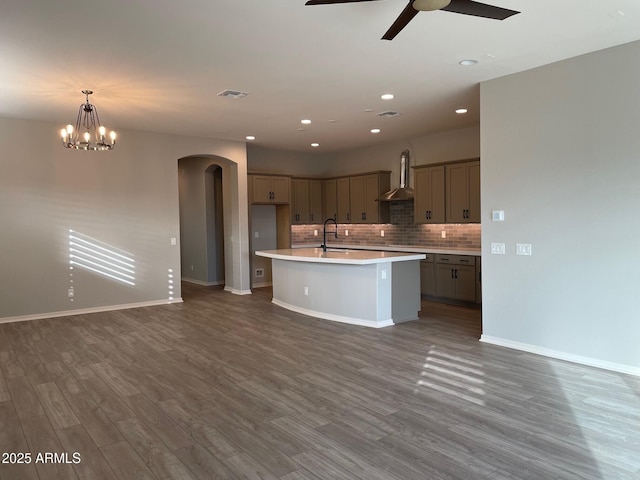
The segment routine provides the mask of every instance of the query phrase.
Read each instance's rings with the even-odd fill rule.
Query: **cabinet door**
[[[436,166],[438,167],[417,168],[414,172],[415,188],[414,211],[414,223],[445,223],[445,170],[444,166]]]
[[[476,285],[475,266],[453,265],[455,281],[455,298],[459,300],[475,302],[476,296]]]
[[[420,261],[420,291],[422,295],[431,296],[436,296],[435,281],[435,264],[431,262],[425,261]]]
[[[380,194],[380,180],[378,174],[371,174],[363,177],[364,192],[363,193],[363,204],[364,214],[362,222],[371,224],[375,223],[379,223],[379,202],[377,200]]]
[[[455,265],[439,264],[435,264],[436,274],[436,296],[446,298],[455,298],[456,293],[455,276]]]
[[[469,205],[469,194],[467,168],[467,164],[446,165],[446,221],[449,223],[465,223],[469,221],[466,218],[466,211]]]
[[[355,176],[349,178],[350,184],[350,203],[351,223],[363,223],[365,220],[365,214],[364,195],[365,189],[363,176]]]
[[[332,218],[337,221],[337,179],[324,180],[324,219]]]
[[[292,207],[291,212],[292,220],[291,218],[292,224],[303,224],[308,223],[309,199],[309,181],[304,179],[292,179],[291,183],[292,191]]]
[[[290,202],[290,179],[287,177],[271,177],[272,181],[271,191],[273,192],[272,199],[272,203],[276,203],[287,204]]]
[[[479,162],[475,162],[468,165],[469,198],[468,217],[467,221],[471,223],[481,223],[480,186],[480,166]]]
[[[323,203],[322,189],[323,185],[321,180],[309,180],[309,213],[308,222],[314,224],[323,223],[322,211]]]
[[[350,204],[350,179],[346,177],[337,179],[336,187],[337,195],[337,223],[351,223]]]
[[[272,201],[271,196],[272,190],[271,186],[272,184],[270,176],[253,175],[253,203],[271,203]]]

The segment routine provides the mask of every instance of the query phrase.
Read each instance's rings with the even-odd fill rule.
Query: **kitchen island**
[[[406,321],[417,319],[420,308],[420,272],[419,261],[425,258],[425,254],[369,250],[329,249],[325,252],[322,248],[298,248],[264,251],[257,251],[256,255],[272,259],[273,303],[287,309],[315,317],[358,325],[379,328]]]

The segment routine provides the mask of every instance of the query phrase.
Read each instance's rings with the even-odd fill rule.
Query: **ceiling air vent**
[[[391,111],[386,111],[384,112],[378,113],[377,116],[384,117],[394,117],[400,115],[400,113],[399,112]]]
[[[227,89],[217,94],[217,96],[229,97],[230,98],[237,99],[242,98],[248,95],[248,93],[234,90]]]

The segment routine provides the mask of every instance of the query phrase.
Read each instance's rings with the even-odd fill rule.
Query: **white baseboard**
[[[224,291],[226,291],[230,292],[234,294],[241,295],[247,295],[252,294],[252,291],[250,290],[241,290],[235,289],[231,287],[227,286],[225,286]]]
[[[480,341],[486,343],[518,350],[580,364],[617,372],[636,376],[640,376],[640,368],[622,364],[600,360],[589,357],[581,356],[528,344],[513,341],[492,336],[482,335]]]
[[[261,283],[255,283],[253,284],[253,288],[257,288],[270,287],[272,286],[272,282],[265,282]]]
[[[166,299],[162,300],[115,305],[88,308],[35,314],[0,318],[0,323],[8,323],[62,317],[111,311],[129,309],[178,303],[182,303],[183,299],[180,297],[170,300]]]
[[[223,281],[210,282],[206,282],[199,280],[186,277],[182,277],[181,280],[185,282],[186,282],[203,286],[211,286],[224,285],[225,282]]]
[[[272,299],[272,303],[286,309],[309,316],[349,324],[374,328],[381,328],[395,325],[392,319],[379,321],[355,318],[310,310],[283,302],[274,298]]]

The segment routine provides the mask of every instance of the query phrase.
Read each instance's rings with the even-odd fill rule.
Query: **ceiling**
[[[498,21],[440,11],[420,13],[392,42],[379,39],[406,5],[406,0],[384,0],[336,5],[304,6],[305,0],[56,0],[3,0],[0,12],[0,116],[53,121],[63,126],[75,122],[78,107],[84,100],[81,89],[93,89],[92,102],[98,107],[102,123],[116,130],[138,130],[244,141],[246,135],[253,135],[258,146],[301,152],[333,152],[479,124],[479,82],[604,48],[640,39],[640,3],[636,0],[491,0],[487,3],[523,12],[506,20]],[[250,93],[240,100],[216,95],[227,88]],[[477,59],[475,66],[460,66],[459,60]],[[387,118],[376,114],[394,110],[401,115]],[[382,93],[394,93],[394,100],[381,100]],[[455,114],[454,109],[467,107],[468,114]],[[306,118],[313,122],[305,127],[299,121]],[[371,134],[371,128],[381,128],[381,133]]]

